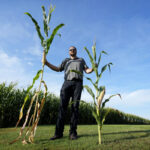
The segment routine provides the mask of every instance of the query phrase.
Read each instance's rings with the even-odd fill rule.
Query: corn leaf
[[[102,117],[100,129],[102,129],[102,127],[105,121],[106,116],[107,116],[110,111],[110,109],[107,109],[107,110],[103,116]]]
[[[96,90],[98,90],[97,86],[93,83],[92,79],[88,77],[85,77],[86,79],[90,81]]]
[[[106,100],[102,103],[102,108],[104,108],[106,103],[113,97],[115,96],[119,96],[120,98],[121,99],[122,99],[120,94],[114,94],[116,95],[111,95],[108,99],[104,99]]]
[[[64,24],[59,24],[53,31],[50,37],[47,41],[47,48],[46,55],[48,53],[50,46],[54,38],[57,33],[57,32],[60,28],[64,26]]]
[[[86,48],[88,47],[84,47],[84,48],[86,51],[89,57],[92,64],[92,67],[94,67],[94,62],[93,58],[90,53],[88,49]]]
[[[39,70],[36,75],[33,79],[32,86],[32,88],[35,83],[35,81],[39,79],[40,75],[43,71],[41,70]]]
[[[101,54],[102,56],[101,52],[98,59],[98,66],[99,66],[101,59]]]
[[[39,70],[36,75],[33,79],[32,85],[28,87],[26,96],[24,100],[24,102],[22,106],[20,111],[19,120],[22,119],[23,115],[23,111],[25,104],[29,97],[29,93],[32,88],[34,85],[36,80],[38,80],[38,77],[39,79],[41,72],[42,74],[42,70]]]
[[[98,114],[94,111],[92,111],[92,114],[95,119],[98,125],[99,124],[100,126],[100,120]]]
[[[61,37],[61,34],[60,33],[56,34],[60,37]]]
[[[52,5],[50,5],[49,13],[47,19],[47,24],[49,24],[51,17],[51,15],[55,8],[55,5],[53,8]]]
[[[95,83],[96,84],[98,84],[99,81],[102,76],[103,72],[108,68],[106,67],[109,67],[109,71],[112,71],[110,69],[110,65],[113,65],[111,62],[110,63],[103,66],[101,70],[101,72],[98,77]]]
[[[73,72],[83,76],[83,75],[80,71],[74,70],[70,70],[70,72]]]
[[[37,32],[39,37],[41,40],[41,44],[44,48],[43,40],[44,42],[44,39],[41,33],[40,28],[37,22],[32,16],[30,13],[26,12],[25,14],[29,16],[35,25],[36,29]]]
[[[108,55],[108,53],[104,51],[101,51],[101,53]]]
[[[47,38],[48,36],[48,29],[47,18],[45,8],[46,7],[42,6],[43,15],[43,19],[44,31]]]
[[[103,51],[101,51],[98,59],[98,67],[101,60],[102,53],[108,55],[107,52]]]
[[[114,64],[111,63],[110,61],[110,63],[105,65],[106,66],[103,66],[101,70],[101,75],[107,68],[107,66],[111,67],[109,66]],[[110,68],[109,69],[110,71]]]
[[[95,83],[97,84],[99,81],[99,80],[101,77],[103,73],[107,68],[108,64],[106,64],[106,65],[102,67],[101,72],[98,77]]]
[[[90,87],[86,85],[82,86],[85,88],[86,88],[87,92],[91,95],[95,103],[95,95]]]
[[[92,67],[94,71],[95,72],[97,77],[98,77],[98,72],[97,68],[98,66],[96,64],[96,43],[94,43],[93,47],[92,45],[93,58],[92,56],[87,48],[85,46],[84,48],[86,51],[90,59],[91,64],[92,62]]]
[[[111,70],[110,65],[114,65],[111,63],[108,64],[109,72],[111,72]]]
[[[44,95],[44,99],[47,95],[47,93],[48,89],[46,84],[44,80],[42,80],[42,82],[44,85],[45,90]]]
[[[102,67],[101,72],[102,74],[107,68],[108,64],[106,64],[106,65]]]

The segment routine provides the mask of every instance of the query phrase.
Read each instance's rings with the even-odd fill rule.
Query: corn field
[[[19,116],[19,111],[18,106],[20,109],[24,101],[25,96],[27,92],[27,90],[23,89],[19,89],[17,88],[15,83],[5,84],[7,83],[1,83],[0,86],[0,128],[10,127],[14,127],[15,126]],[[43,108],[39,122],[39,125],[46,125],[55,124],[58,112],[59,104],[60,101],[58,97],[53,94],[48,92],[44,107]],[[108,111],[108,109],[109,109],[109,112],[105,120],[105,124],[150,124],[150,120],[145,119],[131,114],[127,114],[123,112],[110,108],[106,108],[105,107],[104,111]],[[79,110],[79,124],[96,124],[96,122],[92,115],[93,104],[90,104],[85,102],[81,102]],[[69,124],[70,120],[69,121],[70,115],[70,107],[69,105],[68,112],[66,118],[66,124]],[[24,109],[24,113],[26,113],[29,106],[29,102],[28,100]],[[34,94],[35,90],[31,90],[29,94],[29,98],[31,98]],[[25,117],[23,117],[20,123],[20,126],[22,126],[25,119]],[[43,92],[41,90],[39,100],[42,99]],[[31,112],[35,111],[32,107]]]

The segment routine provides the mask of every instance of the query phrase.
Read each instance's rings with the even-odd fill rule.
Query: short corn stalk
[[[101,51],[97,60],[96,47],[96,43],[94,43],[94,45],[92,47],[92,55],[90,52],[87,48],[88,47],[84,47],[84,48],[88,55],[93,69],[94,69],[95,77],[96,75],[96,80],[94,81],[90,78],[85,76],[79,72],[75,70],[70,70],[72,71],[79,74],[83,75],[86,79],[90,81],[95,90],[95,92],[93,92],[93,91],[88,85],[84,85],[84,87],[87,91],[92,97],[93,99],[94,105],[92,113],[97,123],[98,127],[98,143],[100,144],[102,143],[101,136],[102,127],[104,123],[106,117],[109,112],[109,110],[105,112],[104,111],[105,104],[113,97],[117,95],[121,98],[121,95],[119,94],[112,95],[108,98],[104,100],[103,101],[106,91],[106,90],[105,86],[99,86],[99,82],[104,72],[107,68],[111,71],[111,65],[114,65],[111,62],[103,66],[100,70],[100,72],[99,73],[99,68],[101,60],[102,54],[108,55],[107,54],[105,51]]]
[[[64,24],[59,24],[59,25],[55,27],[50,36],[49,38],[49,29],[50,31],[49,23],[51,19],[52,12],[54,11],[55,7],[51,7],[53,6],[51,4],[48,15],[46,15],[45,7],[43,6],[42,5],[43,18],[43,22],[45,37],[42,34],[39,26],[37,21],[33,18],[31,14],[27,12],[25,14],[29,16],[33,23],[34,23],[36,30],[41,42],[41,46],[42,46],[44,50],[43,53],[42,65],[42,69],[38,70],[36,75],[33,79],[32,85],[27,88],[27,93],[25,97],[24,102],[21,108],[18,123],[17,121],[16,127],[18,126],[23,116],[23,113],[24,107],[26,103],[29,99],[29,93],[33,87],[36,81],[40,78],[40,81],[39,86],[33,97],[31,98],[29,107],[26,114],[24,123],[20,130],[19,136],[14,140],[10,143],[10,144],[14,143],[22,138],[22,142],[23,144],[27,144],[26,138],[28,137],[28,142],[32,143],[34,142],[34,138],[39,120],[40,119],[40,115],[43,108],[47,93],[47,86],[44,80],[43,79],[44,70],[45,60],[44,60],[50,49],[50,47],[55,36],[60,28],[64,26]],[[44,89],[45,89],[43,97],[40,101],[39,96],[41,89],[42,84],[44,85]],[[35,103],[35,105],[33,114],[30,114],[31,108],[33,107],[33,103]],[[28,126],[24,135],[23,133],[28,123]],[[60,35],[59,33],[58,35]],[[29,117],[30,116],[32,117]]]

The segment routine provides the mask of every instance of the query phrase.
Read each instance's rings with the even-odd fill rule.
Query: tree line
[[[27,91],[24,89],[20,89],[16,88],[16,84],[15,83],[11,83],[8,85],[4,82],[0,84],[0,127],[11,127],[15,126],[19,118],[19,115],[20,109],[24,101],[25,96]],[[109,112],[105,120],[105,124],[150,124],[150,120],[137,116],[131,114],[127,114],[118,110],[112,108],[105,108],[104,111],[108,110],[109,109]],[[59,104],[60,100],[57,96],[51,93],[48,93],[43,110],[42,111],[39,123],[39,125],[48,125],[55,124],[56,122],[57,117],[59,108]],[[79,115],[79,121],[78,119],[79,124],[96,124],[96,122],[93,116],[92,115],[93,104],[82,101],[80,102]],[[68,107],[68,110],[65,119],[66,124],[69,124],[70,120],[71,110],[71,102]],[[24,115],[26,112],[29,105],[30,101],[27,101],[27,102],[24,109]],[[30,97],[34,96],[35,90],[34,90],[29,93]],[[22,125],[24,120],[25,114],[24,116],[19,124]],[[42,98],[43,94],[42,90],[40,93],[40,97]],[[35,110],[31,109],[32,113]]]

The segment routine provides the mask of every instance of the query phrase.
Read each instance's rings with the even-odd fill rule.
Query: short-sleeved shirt
[[[61,65],[59,66],[60,70],[60,71],[64,71],[64,75],[65,73],[64,78],[66,80],[72,80],[76,79],[79,80],[83,80],[83,76],[77,73],[69,71],[71,70],[75,70],[81,72],[83,75],[83,70],[85,70],[87,68],[89,67],[87,66],[86,63],[83,58],[80,58],[76,57],[75,59],[67,58],[66,59],[62,61]]]

